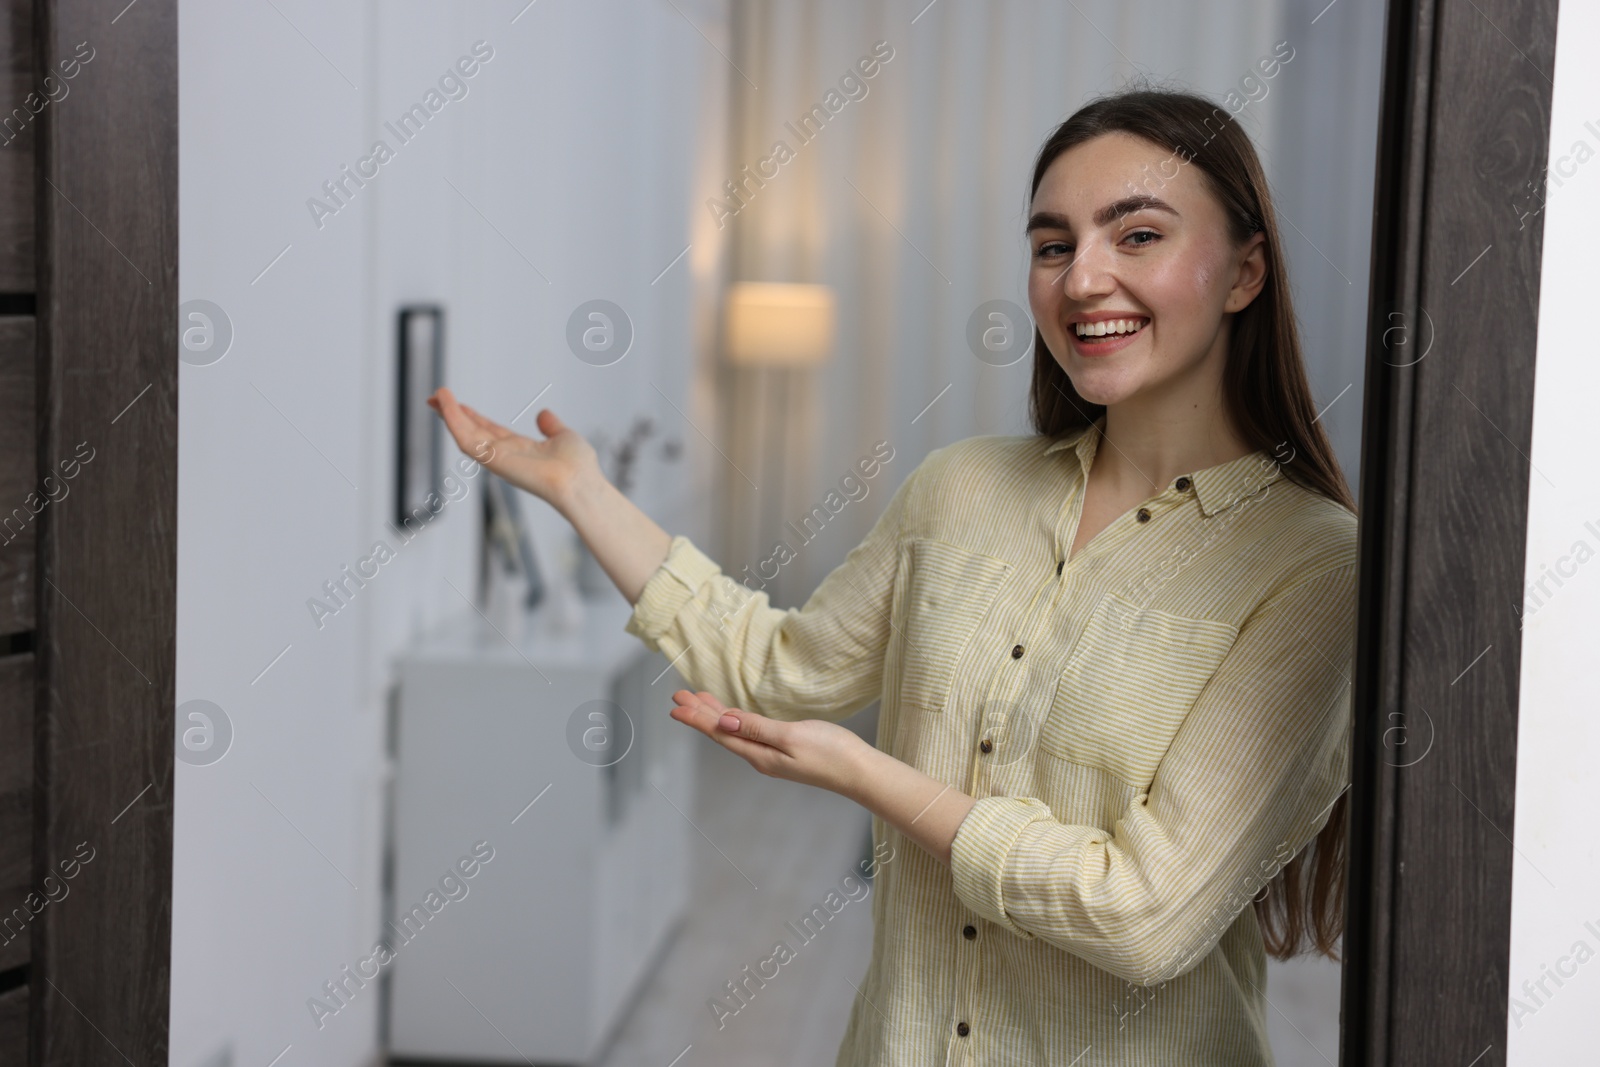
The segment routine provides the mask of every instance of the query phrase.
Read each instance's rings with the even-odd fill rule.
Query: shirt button
[[[1013,659],[1020,659],[1024,653],[1023,645],[1019,644],[1012,649],[1011,654]]]
[[[1148,521],[1150,517],[1150,513],[1147,508],[1141,507],[1136,514],[1137,521],[1142,523]]]
[[[1175,488],[1181,491],[1185,491],[1190,487],[1191,481],[1187,476],[1180,476],[1175,483]]]
[[[958,1023],[956,1030],[960,1036],[966,1036],[970,1033],[970,1028],[967,1022],[963,1021]]]
[[[986,754],[992,751],[993,746],[990,739],[985,738],[980,743],[980,750]]]
[[[962,932],[964,937],[969,940],[976,939],[977,933],[975,926],[969,924],[964,926]]]
[[[1059,576],[1062,572],[1064,565],[1064,560],[1058,560],[1058,563],[1056,573]]]

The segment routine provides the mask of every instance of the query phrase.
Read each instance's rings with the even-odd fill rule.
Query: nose
[[[1077,249],[1061,280],[1064,294],[1073,301],[1083,303],[1107,295],[1116,289],[1116,281],[1110,269],[1110,251],[1101,240],[1084,241]]]

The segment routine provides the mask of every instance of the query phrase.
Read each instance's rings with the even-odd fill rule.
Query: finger
[[[674,699],[690,706],[704,706],[714,715],[717,727],[727,733],[739,733],[748,714],[736,708],[729,708],[708,691],[692,692],[684,689],[674,693]]]
[[[715,717],[718,730],[727,734],[734,734],[773,748],[784,750],[784,734],[787,724],[741,709],[728,707],[707,691],[695,694],[699,702]]]
[[[462,408],[476,423],[482,429],[498,439],[502,439],[516,435],[514,431],[481,414],[468,405],[462,404]]]
[[[670,711],[671,717],[690,726],[755,765],[755,758],[766,758],[763,753],[770,754],[775,751],[771,746],[746,736],[720,728],[720,715],[699,701],[691,694],[685,694],[689,699],[688,703],[682,701]]]
[[[718,733],[728,733],[719,729],[719,714],[710,709],[691,694],[685,699],[680,699],[670,712],[671,717],[715,738]]]
[[[716,729],[726,733],[741,734],[753,740],[762,740],[754,735],[755,726],[749,721],[755,716],[736,708],[729,708],[707,692],[695,693],[680,691],[673,697],[696,717],[697,725],[702,724],[708,729]]]
[[[444,396],[438,409],[458,447],[462,452],[487,465],[493,460],[495,451],[495,438],[474,424],[452,397]]]
[[[690,722],[698,728],[709,733],[720,728],[725,716],[732,717],[728,716],[729,710],[718,702],[706,699],[709,695],[686,690],[679,690],[672,695],[678,706],[674,711],[683,711],[682,716],[674,716]],[[737,725],[730,729],[725,728],[723,732],[737,732]]]
[[[697,702],[706,704],[718,711],[726,710],[726,706],[716,699],[714,695],[706,691],[696,691],[685,689],[679,689],[671,694],[673,700],[681,704],[691,705]]]
[[[465,413],[461,405],[447,387],[440,387],[429,397],[428,402],[443,418],[447,426],[454,433],[470,428],[473,422]]]
[[[783,749],[783,738],[781,730],[786,725],[740,709],[725,709],[719,713],[718,725],[720,730],[748,739],[772,748]]]
[[[512,431],[507,430],[467,405],[458,403],[457,409],[463,421],[473,427],[474,431],[487,439],[499,441],[513,435]]]
[[[441,402],[436,409],[444,416],[447,425],[462,451],[487,464],[493,458],[495,445],[506,438],[515,435],[492,421],[485,418],[469,406],[460,403],[448,389],[441,387],[437,394]]]
[[[566,431],[569,427],[551,410],[545,407],[536,416],[536,424],[540,430],[547,437],[553,437],[562,432]]]
[[[440,387],[429,399],[429,403],[445,417],[447,424],[464,425],[480,428],[487,428],[482,425],[486,421],[471,408],[457,400],[452,392],[446,387]]]

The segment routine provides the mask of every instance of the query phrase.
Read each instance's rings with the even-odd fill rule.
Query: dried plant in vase
[[[597,431],[589,438],[599,454],[602,468],[608,479],[625,495],[631,491],[635,466],[641,455],[644,442],[655,433],[654,420],[645,416],[637,417],[621,440],[613,444],[610,436],[603,431]],[[662,459],[669,462],[675,460],[682,450],[679,440],[669,438],[662,441],[659,454]]]

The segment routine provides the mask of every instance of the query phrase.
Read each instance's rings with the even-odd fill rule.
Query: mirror
[[[684,1064],[930,1062],[968,1040],[990,1057],[1090,1064],[1181,1046],[1185,1014],[1209,1003],[1205,1045],[1285,1067],[1338,1062],[1340,965],[1322,954],[1273,959],[1249,903],[1323,826],[1336,767],[1306,761],[1336,751],[1336,703],[1284,730],[1269,701],[1339,694],[1288,665],[1312,657],[1269,636],[1313,621],[1337,662],[1336,577],[1354,522],[1330,518],[1329,476],[1358,492],[1374,171],[1385,4],[1226,0],[1211,5],[667,0],[666,4],[320,5],[283,1],[251,12],[182,8],[182,253],[186,287],[231,338],[224,357],[183,367],[184,537],[177,690],[228,743],[221,755],[180,759],[174,855],[172,1063],[485,1061]],[[616,497],[587,530],[531,491],[516,510],[546,594],[524,625],[509,626],[479,588],[484,467],[443,433],[434,457],[413,396],[396,396],[395,354],[415,347],[456,398],[509,432],[544,441],[546,410],[584,439]],[[796,720],[830,720],[908,770],[903,796],[940,781],[902,827],[843,792],[756,772],[745,758],[669,717],[674,691],[728,669],[719,638],[765,658],[788,611],[796,674],[773,670],[749,695]],[[1115,131],[1073,140],[1030,183],[1053,132],[1092,101],[1135,86],[1200,95],[1259,162],[1273,209],[1272,245],[1228,240],[1227,176],[1199,177],[1214,158]],[[1268,403],[1182,425],[1180,396],[1213,404],[1230,343],[1205,334],[1269,298],[1300,346],[1254,348],[1305,379]],[[672,569],[613,567],[630,507],[674,536]],[[1073,316],[1114,314],[1127,340],[1080,339]],[[437,330],[400,348],[400,309],[419,306]],[[416,524],[394,514],[396,494],[432,496]],[[645,577],[641,613],[605,576]],[[1231,884],[1244,854],[1271,865],[1259,882]],[[945,856],[915,838],[942,828]]]

